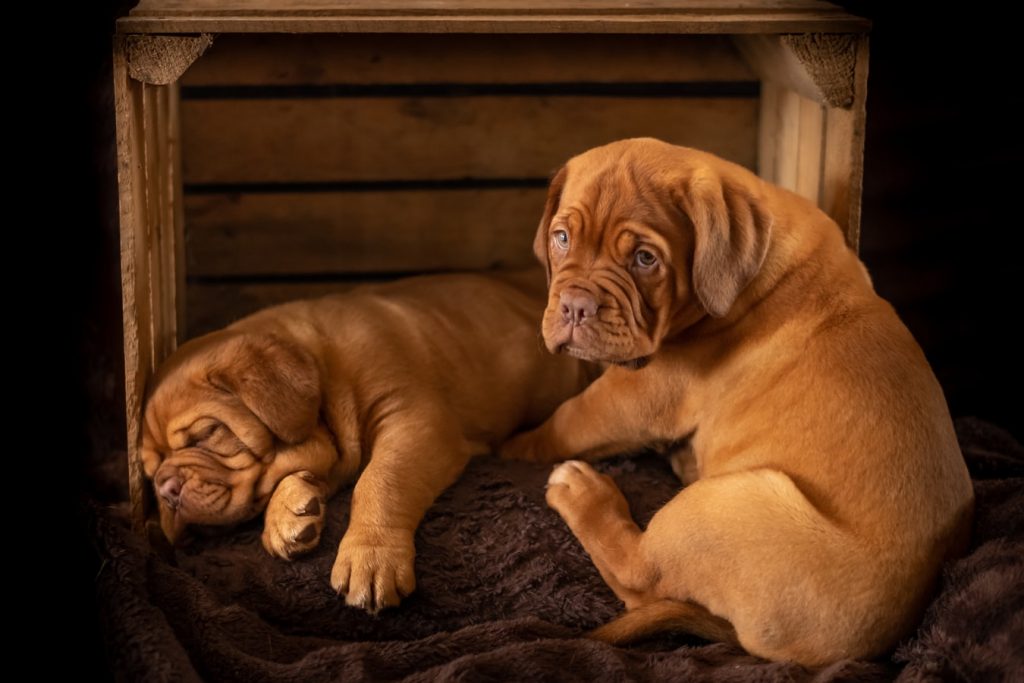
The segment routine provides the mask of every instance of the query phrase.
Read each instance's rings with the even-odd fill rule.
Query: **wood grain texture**
[[[429,15],[474,13],[496,15],[516,15],[524,12],[548,14],[557,14],[566,12],[634,15],[647,13],[704,11],[733,12],[796,10],[803,11],[820,11],[831,6],[815,0],[758,0],[754,2],[739,0],[645,0],[627,3],[610,3],[605,0],[233,0],[140,0],[131,14],[136,15],[167,15],[171,14],[196,15],[211,13],[230,15],[245,13],[272,15],[291,13],[349,12],[353,13],[391,15],[413,12]],[[833,6],[832,11],[840,11]]]
[[[847,109],[832,108],[828,110],[826,117],[823,166],[823,191],[821,201],[822,208],[837,220],[844,229],[848,243],[853,249],[858,249],[860,232],[866,119],[867,85],[869,64],[869,42],[866,35],[857,39],[853,104]]]
[[[176,82],[189,67],[212,44],[212,36],[204,34],[199,36],[159,36],[147,35],[129,36],[126,42],[129,74],[133,79],[156,85],[166,85]]]
[[[188,285],[189,300],[196,303],[189,307],[188,324],[188,334],[189,338],[221,328],[255,311],[292,300],[312,298],[347,292],[364,285],[389,281],[397,278],[391,277],[368,277],[364,279],[350,277],[343,279],[326,279],[314,281],[267,281],[247,280],[224,282],[190,281]],[[534,262],[526,269],[496,269],[484,271],[489,275],[498,278],[505,278],[519,286],[528,282],[542,289],[544,280],[544,273]]]
[[[149,279],[146,236],[144,231],[145,211],[145,176],[143,164],[143,154],[141,102],[143,85],[129,78],[125,41],[116,40],[113,63],[119,202],[121,274],[123,318],[128,466],[132,523],[136,531],[142,533],[145,516],[144,503],[145,480],[139,452],[142,402],[151,364]]]
[[[313,298],[346,291],[371,281],[349,280],[314,282],[262,282],[250,281],[215,283],[189,281],[187,288],[187,295],[190,302],[187,315],[187,339],[221,328],[245,316],[267,307],[296,299]]]
[[[180,310],[176,296],[183,281],[182,241],[183,229],[181,203],[177,127],[175,120],[176,92],[174,87],[152,85],[130,78],[126,42],[120,39],[115,42],[114,61],[114,86],[118,169],[124,341],[127,442],[129,461],[129,479],[133,524],[139,532],[143,531],[146,512],[146,484],[139,454],[142,412],[146,383],[158,364],[176,348]]]
[[[588,36],[584,35],[534,36],[510,35],[487,36],[475,35],[303,35],[224,35],[185,73],[182,82],[185,86],[315,84],[502,83],[738,81],[757,80],[729,40],[721,36]]]
[[[796,35],[750,35],[734,36],[733,41],[751,69],[764,80],[774,82],[807,98],[830,107],[850,108],[854,102],[856,47],[859,36],[855,34],[829,34],[807,33]]]
[[[848,243],[856,250],[859,242],[860,206],[863,177],[863,160],[868,60],[868,38],[855,36],[852,99],[847,107],[844,101],[828,106],[829,97],[808,89],[792,74],[805,73],[802,66],[795,72],[772,64],[771,60],[759,62],[758,51],[749,49],[751,45],[772,44],[783,52],[768,50],[769,56],[777,57],[789,49],[784,42],[766,36],[751,40],[744,39],[738,41],[754,70],[764,76],[758,135],[758,171],[761,176],[817,202],[843,229]],[[803,41],[804,47],[818,45],[817,41],[810,39]]]
[[[204,100],[183,102],[185,183],[207,183],[351,181],[439,178],[543,178],[573,155],[609,141],[636,136],[656,136],[673,143],[699,147],[752,168],[755,162],[757,107],[756,99],[720,98],[667,98],[489,96],[461,98],[350,98],[307,100]]]
[[[866,32],[870,23],[827,3],[804,0],[764,0],[755,3],[742,0],[674,0],[638,2],[623,4],[591,0],[548,2],[541,0],[466,1],[358,0],[312,0],[301,2],[258,0],[223,2],[219,0],[144,0],[126,17],[118,21],[119,33],[356,33],[360,32],[379,33],[666,33],[753,33]]]
[[[289,193],[189,196],[185,202],[189,227],[188,273],[198,276],[224,276],[338,273],[409,272],[521,267],[533,264],[532,242],[547,190],[541,189],[487,189],[483,190],[454,190],[322,193]]]
[[[778,141],[779,121],[781,101],[784,88],[771,81],[763,81],[760,88],[761,96],[758,119],[758,135],[757,172],[760,177],[769,182],[777,182],[775,172],[777,162],[776,158]]]
[[[795,191],[800,195],[821,206],[822,173],[823,167],[824,107],[816,101],[801,97],[799,104],[799,132],[796,167]]]

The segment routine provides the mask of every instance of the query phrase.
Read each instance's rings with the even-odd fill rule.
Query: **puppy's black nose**
[[[181,479],[176,475],[171,475],[160,482],[157,486],[158,495],[172,508],[177,508],[179,504],[182,485]]]
[[[597,314],[598,303],[592,295],[580,289],[567,289],[560,294],[560,304],[563,321],[576,325],[582,325]]]

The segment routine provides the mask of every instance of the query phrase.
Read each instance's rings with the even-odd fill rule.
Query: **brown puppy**
[[[488,452],[518,427],[541,422],[558,404],[585,386],[585,372],[578,360],[553,358],[540,347],[535,322],[544,305],[543,293],[477,275],[415,278],[315,300],[295,302],[267,309],[180,347],[155,376],[145,411],[142,457],[147,475],[154,479],[163,530],[173,543],[188,524],[221,525],[251,519],[266,509],[263,544],[270,553],[288,559],[318,545],[328,496],[363,468],[353,493],[350,523],[339,548],[330,583],[350,604],[373,612],[395,604],[414,589],[414,531],[436,496],[454,481],[472,455]]]
[[[615,484],[581,461],[556,466],[549,480],[547,501],[566,520],[628,612],[593,635],[617,643],[672,626],[714,639],[736,640],[752,654],[811,665],[880,654],[893,646],[917,622],[944,558],[962,548],[968,531],[974,496],[942,393],[921,351],[889,305],[876,295],[861,263],[846,245],[836,224],[813,204],[713,155],[639,138],[593,149],[569,161],[554,180],[534,248],[549,271],[550,293],[542,331],[549,350],[614,364],[582,394],[565,402],[544,425],[505,444],[504,456],[544,461],[587,459],[653,446],[673,452],[673,466],[689,485],[654,516],[645,532],[636,527]]]

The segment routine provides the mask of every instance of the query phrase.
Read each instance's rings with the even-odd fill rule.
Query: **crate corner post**
[[[145,477],[141,457],[142,407],[147,381],[159,363],[176,348],[184,306],[184,228],[182,206],[181,153],[177,79],[213,40],[210,36],[154,36],[117,33],[113,42],[113,61],[123,320],[128,466],[132,524],[137,531],[143,531],[146,515]]]
[[[734,36],[735,43],[753,71],[760,77],[762,97],[759,121],[758,172],[762,177],[814,201],[839,224],[849,245],[856,250],[859,244],[865,134],[868,58],[868,38],[866,33],[804,33],[800,34],[751,35]]]

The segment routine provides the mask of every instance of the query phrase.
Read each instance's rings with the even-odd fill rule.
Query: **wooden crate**
[[[617,138],[647,135],[716,152],[818,202],[843,228],[852,247],[858,241],[868,49],[866,21],[812,0],[671,0],[625,3],[583,0],[143,0],[118,26],[114,49],[130,485],[136,521],[144,520],[144,479],[138,456],[142,402],[147,378],[179,341],[273,302],[342,289],[362,281],[439,270],[488,270],[528,265],[534,260],[530,248],[550,172],[571,155]]]

